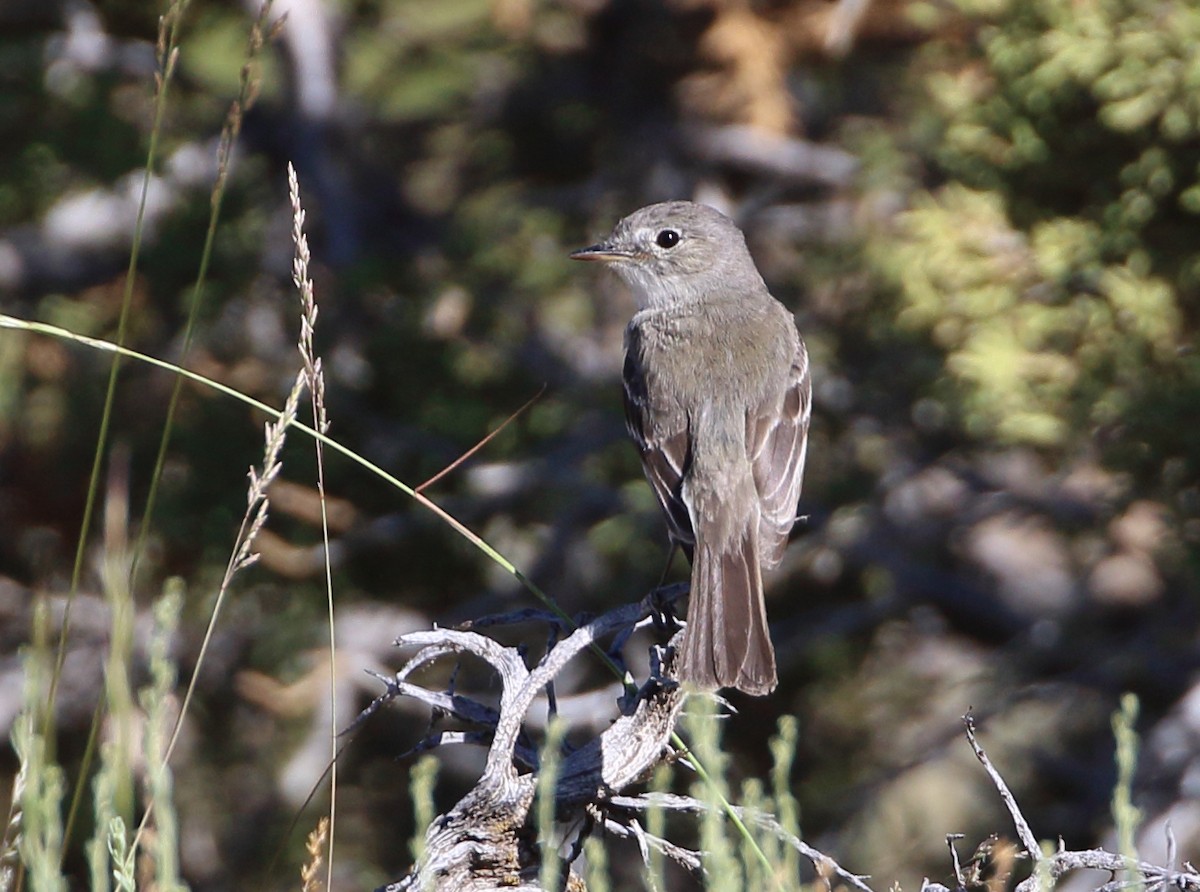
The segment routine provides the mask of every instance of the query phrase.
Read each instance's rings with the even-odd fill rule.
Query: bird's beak
[[[583,261],[592,261],[609,262],[628,259],[633,256],[631,252],[621,249],[610,243],[601,243],[573,251],[569,256],[572,259]]]

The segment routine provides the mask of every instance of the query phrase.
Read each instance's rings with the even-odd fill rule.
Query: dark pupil
[[[658,233],[656,240],[657,244],[664,249],[668,249],[676,245],[679,241],[680,236],[677,232],[667,229]]]

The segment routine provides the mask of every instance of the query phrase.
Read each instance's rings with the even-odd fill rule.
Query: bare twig
[[[757,810],[734,806],[733,810],[747,823],[766,831],[792,847],[824,872],[834,874],[861,892],[874,892],[866,882],[868,877],[855,874],[845,869],[834,859],[809,845],[784,829],[772,815]],[[713,809],[713,805],[689,796],[675,794],[647,792],[636,796],[613,796],[609,803],[614,807],[635,810],[655,808],[691,813],[702,813]]]
[[[946,835],[946,841],[950,852],[955,880],[959,887],[965,886],[963,874],[957,850],[955,846],[955,842],[964,838],[964,834],[958,833],[955,833]]]
[[[1042,855],[1038,842],[1022,813],[1006,783],[990,761],[985,752],[976,739],[973,716],[969,712],[963,718],[966,735],[976,755],[996,787],[1012,819],[1023,848],[1035,864],[1041,859]]]
[[[859,162],[854,156],[842,149],[793,137],[780,136],[751,126],[739,125],[694,126],[687,129],[687,145],[690,151],[704,160],[728,164],[734,167],[801,183],[813,183],[833,187],[844,187],[851,182],[859,167]]]
[[[1174,868],[1174,855],[1169,852],[1167,866],[1160,866],[1101,849],[1068,851],[1060,839],[1058,850],[1052,855],[1044,854],[1006,783],[993,765],[976,738],[973,717],[968,714],[963,719],[968,740],[1004,802],[1023,845],[1034,866],[1032,875],[1017,885],[1016,892],[1039,892],[1043,880],[1048,878],[1052,883],[1073,870],[1088,869],[1106,871],[1113,875],[1124,874],[1125,878],[1112,880],[1095,888],[1094,892],[1111,892],[1140,885],[1148,892],[1162,892],[1167,889],[1183,892],[1200,892],[1200,874],[1192,864],[1185,864],[1183,871]],[[936,886],[926,883],[926,890],[936,892]]]
[[[415,487],[414,491],[419,493],[431,486],[463,464],[504,430],[507,426],[535,403],[545,392],[547,386],[543,385],[539,391],[523,405],[511,414],[498,426],[482,438],[472,447],[440,471],[419,485]]]
[[[604,830],[622,838],[632,838],[636,841],[644,863],[650,864],[650,850],[654,849],[694,873],[703,873],[703,863],[699,852],[677,845],[650,833],[644,829],[638,821],[632,820],[626,825],[607,817],[604,821]]]

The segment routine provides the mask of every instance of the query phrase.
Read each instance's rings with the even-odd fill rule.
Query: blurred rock
[[[1140,553],[1121,553],[1103,558],[1092,570],[1088,578],[1088,589],[1095,600],[1108,606],[1133,607],[1145,607],[1159,599],[1164,591],[1164,582],[1152,559]]]
[[[949,518],[962,511],[970,494],[969,487],[961,478],[946,468],[935,466],[923,470],[901,481],[899,485],[890,490],[884,500],[884,511],[890,521],[911,532],[914,525]]]
[[[1063,615],[1078,602],[1079,591],[1070,562],[1064,537],[1039,518],[1007,511],[988,518],[977,524],[967,534],[966,552],[971,560],[996,580],[999,597],[1014,611],[1031,618],[1057,617]]]
[[[1123,514],[1110,524],[1109,533],[1119,548],[1148,555],[1152,554],[1161,547],[1168,535],[1167,512],[1164,506],[1153,501],[1139,500],[1130,505]]]

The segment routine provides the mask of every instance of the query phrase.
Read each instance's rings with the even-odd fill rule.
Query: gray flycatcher
[[[631,288],[638,307],[626,331],[623,379],[627,424],[668,525],[670,538],[687,552],[692,568],[687,624],[676,666],[679,679],[707,690],[732,687],[756,696],[770,693],[777,685],[775,656],[767,625],[761,572],[779,564],[797,515],[811,410],[811,386],[807,353],[791,313],[770,294],[748,251],[743,234],[728,217],[709,207],[682,200],[646,206],[619,221],[606,241],[571,253],[571,258],[608,263]]]

